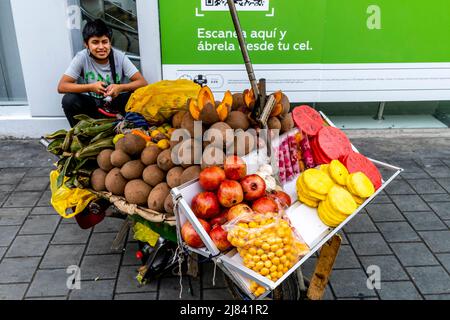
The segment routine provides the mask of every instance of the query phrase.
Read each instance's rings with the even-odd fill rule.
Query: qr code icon
[[[235,0],[235,4],[238,11],[269,11],[269,4],[270,0]],[[202,11],[228,11],[228,7],[227,0],[202,0]]]

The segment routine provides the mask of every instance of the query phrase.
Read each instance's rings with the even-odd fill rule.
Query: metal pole
[[[227,0],[233,22],[238,39],[242,54],[247,71],[249,79],[255,98],[258,99],[259,93],[257,82],[253,68],[247,49],[246,44],[240,24],[239,18],[237,12],[235,5],[234,0]]]
[[[383,116],[385,107],[385,102],[380,102],[376,118],[376,120],[384,120]]]

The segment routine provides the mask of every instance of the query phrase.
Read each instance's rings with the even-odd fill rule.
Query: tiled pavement
[[[406,171],[397,179],[360,214],[344,228],[342,245],[324,299],[450,299],[450,142],[443,139],[435,142],[439,147],[430,146],[430,142],[421,140],[387,141],[379,139],[353,139],[354,144],[369,156],[403,167]],[[123,252],[115,254],[108,249],[121,224],[120,220],[106,219],[92,230],[81,230],[73,220],[63,220],[50,208],[48,174],[54,159],[46,153],[37,141],[4,141],[0,142],[0,299],[178,299],[180,289],[178,277],[169,277],[140,288],[134,278],[138,264],[134,256],[137,245],[130,236]],[[217,270],[216,287],[212,285],[213,264],[203,264],[201,268],[201,276],[191,281],[193,292],[189,291],[188,278],[183,280],[183,299],[230,299],[221,271]],[[69,275],[65,269],[71,265],[81,266],[81,290],[68,290],[66,284]],[[366,284],[373,266],[379,266],[381,273],[380,289],[370,290]],[[312,273],[316,257],[312,257],[302,268],[307,277]]]

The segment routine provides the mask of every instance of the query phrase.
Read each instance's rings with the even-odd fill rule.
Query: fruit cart
[[[293,274],[298,274],[300,267],[315,253],[322,249],[316,268],[315,274],[310,281],[308,295],[309,299],[320,299],[323,293],[333,266],[340,244],[340,238],[337,233],[362,210],[388,185],[401,173],[402,169],[392,165],[371,159],[373,163],[385,173],[382,184],[373,195],[368,198],[350,215],[344,221],[334,228],[329,227],[320,220],[316,208],[312,208],[297,200],[295,183],[298,176],[283,186],[284,190],[294,199],[293,203],[286,211],[292,226],[300,235],[310,249],[308,253],[301,257],[295,265],[279,279],[275,282],[269,280],[260,274],[244,266],[241,258],[235,249],[221,253],[203,227],[194,213],[190,205],[193,197],[201,191],[198,180],[193,181],[171,190],[175,203],[175,211],[177,222],[178,238],[182,243],[180,245],[195,253],[208,258],[212,258],[225,274],[249,297],[256,298],[250,290],[250,281],[254,281],[268,290],[257,298],[262,299],[279,286],[289,277]],[[181,227],[186,221],[190,222],[201,238],[205,246],[204,248],[193,248],[182,242],[180,232]],[[249,174],[254,173],[259,168],[255,167],[257,152],[255,151],[243,158],[247,164]],[[328,125],[333,126],[332,122],[322,113],[320,114]],[[287,135],[295,133],[297,129],[284,135],[280,136],[280,141]],[[279,141],[272,141],[272,145],[275,149]],[[357,149],[353,147],[356,153]]]

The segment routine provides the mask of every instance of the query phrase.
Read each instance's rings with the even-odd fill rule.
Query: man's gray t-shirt
[[[88,49],[84,49],[76,54],[67,70],[66,70],[64,74],[76,80],[82,79],[82,83],[89,84],[95,83],[99,81],[103,81],[108,85],[113,84],[110,63],[102,64],[97,63],[90,55]],[[130,78],[139,71],[125,54],[126,53],[113,48],[116,70],[116,84],[127,83]],[[100,99],[104,97],[91,92],[90,95]]]

